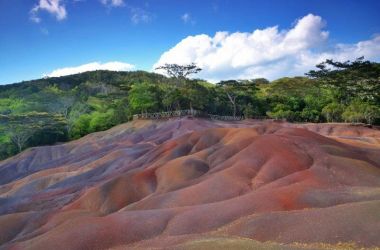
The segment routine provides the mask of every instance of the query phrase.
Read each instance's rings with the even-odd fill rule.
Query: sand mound
[[[293,124],[247,120],[240,122],[219,122],[208,120],[183,118],[164,121],[137,121],[121,125],[107,131],[89,135],[79,140],[58,146],[34,148],[0,163],[0,243],[4,249],[70,249],[147,248],[152,247],[182,249],[216,248],[223,243],[233,248],[294,249],[330,249],[380,246],[380,130],[346,124]]]

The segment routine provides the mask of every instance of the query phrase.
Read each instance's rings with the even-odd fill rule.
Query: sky
[[[354,60],[362,55],[368,60],[380,62],[380,0],[265,0],[139,0],[0,0],[0,85],[49,76],[58,76],[99,69],[104,69],[121,71],[136,70],[155,71],[156,67],[165,63],[189,64],[194,62],[203,69],[197,77],[213,82],[230,79],[249,79],[263,77],[271,80],[286,76],[302,75],[327,58],[338,60]]]

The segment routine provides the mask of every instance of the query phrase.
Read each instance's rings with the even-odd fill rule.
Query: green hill
[[[200,79],[170,78],[158,74],[141,71],[129,72],[95,71],[67,76],[41,79],[0,86],[0,159],[4,159],[19,152],[28,147],[52,144],[76,139],[90,133],[107,129],[115,125],[131,120],[133,114],[184,109],[197,109],[210,114],[229,115],[243,115],[247,118],[266,116],[272,118],[300,122],[363,122],[378,125],[380,114],[380,65],[359,59],[357,61],[341,63],[329,61],[319,66],[319,70],[309,72],[309,77],[282,78],[271,82],[265,79],[237,80],[222,81],[215,85]],[[335,66],[333,70],[325,66]]]

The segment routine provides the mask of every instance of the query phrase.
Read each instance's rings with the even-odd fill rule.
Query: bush
[[[251,118],[254,116],[254,111],[253,107],[251,103],[249,103],[245,106],[244,111],[244,116],[246,119]]]
[[[344,111],[345,107],[344,105],[335,102],[327,105],[322,109],[322,114],[328,122],[337,122],[342,121],[342,115]]]
[[[304,108],[300,114],[300,119],[304,121],[313,122],[319,122],[321,119],[321,113],[317,110],[308,108]]]
[[[369,124],[372,124],[375,120],[380,118],[380,108],[374,105],[358,100],[355,100],[347,107],[342,115],[343,119],[347,122],[365,122]]]
[[[91,115],[91,119],[89,123],[89,131],[91,132],[102,131],[110,128],[115,125],[113,121],[114,113],[115,112],[111,109],[106,112],[107,113],[93,112]]]
[[[80,116],[79,117],[75,122],[70,132],[70,138],[75,139],[79,138],[89,133],[90,133],[90,131],[89,127],[91,119],[91,115],[89,114],[84,114]]]

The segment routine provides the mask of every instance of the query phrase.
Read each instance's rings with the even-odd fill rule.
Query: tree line
[[[340,62],[329,60],[317,65],[316,69],[306,73],[305,77],[286,77],[271,81],[262,78],[243,80],[226,80],[213,84],[201,79],[188,79],[202,70],[195,64],[185,65],[167,64],[160,67],[169,76],[141,71],[127,72],[96,71],[62,77],[42,79],[9,85],[0,86],[0,159],[6,158],[32,146],[47,145],[76,139],[93,132],[104,130],[121,123],[131,120],[134,114],[189,109],[194,109],[217,115],[242,116],[249,118],[266,116],[270,118],[285,119],[291,122],[362,122],[370,124],[380,124],[380,65],[374,62],[366,61],[362,57],[354,61]]]

